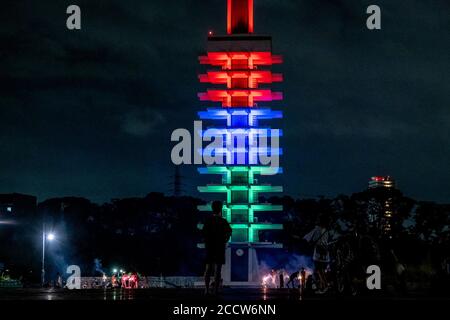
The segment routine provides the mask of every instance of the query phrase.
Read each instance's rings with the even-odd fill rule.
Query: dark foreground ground
[[[128,301],[132,300],[141,301],[149,300],[154,301],[177,301],[196,302],[215,301],[219,300],[224,301],[283,301],[287,302],[291,301],[310,300],[328,300],[343,299],[333,295],[301,297],[298,291],[283,289],[271,289],[265,290],[257,288],[253,289],[233,288],[225,288],[218,297],[205,297],[202,289],[156,289],[139,289],[135,290],[117,289],[64,290],[60,289],[0,289],[0,300],[6,301],[17,300],[32,300],[36,301],[51,300],[89,300],[116,301]],[[424,300],[437,299],[450,301],[450,297],[434,295],[427,291],[416,291],[401,296],[391,292],[373,292],[355,297],[343,297],[347,300],[416,300],[414,299]]]

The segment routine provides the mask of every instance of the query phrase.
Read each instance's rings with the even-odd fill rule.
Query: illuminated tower
[[[208,35],[207,54],[199,57],[200,64],[210,66],[206,73],[199,76],[199,82],[209,84],[213,87],[199,94],[200,100],[210,103],[213,107],[199,113],[200,119],[213,122],[215,130],[222,135],[225,143],[224,148],[215,152],[223,158],[223,165],[214,165],[198,169],[201,174],[215,174],[221,176],[218,184],[198,187],[199,192],[214,193],[222,193],[225,199],[223,215],[230,223],[234,232],[227,250],[223,282],[234,285],[252,285],[260,283],[258,269],[257,248],[281,248],[281,244],[263,241],[260,237],[260,232],[267,230],[282,230],[282,224],[264,223],[258,222],[258,215],[262,212],[282,212],[282,206],[258,202],[260,193],[282,192],[282,187],[262,184],[265,175],[281,173],[281,168],[262,163],[258,156],[264,154],[278,157],[282,150],[272,143],[274,139],[278,140],[282,131],[272,129],[265,123],[273,119],[282,117],[282,111],[272,111],[267,105],[273,101],[282,100],[282,93],[272,91],[269,86],[275,82],[282,82],[282,74],[272,73],[271,65],[283,63],[281,56],[272,54],[272,41],[270,36],[254,35],[253,10],[253,0],[227,0],[227,36]],[[260,147],[262,138],[272,141],[267,147]],[[211,205],[198,207],[202,211],[211,211]]]
[[[370,179],[368,186],[371,196],[369,203],[368,213],[369,223],[381,231],[382,235],[392,239],[392,231],[393,223],[392,221],[395,215],[396,208],[394,199],[397,192],[395,180],[389,176],[375,176]]]

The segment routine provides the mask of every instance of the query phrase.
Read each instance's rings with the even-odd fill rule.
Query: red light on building
[[[249,34],[254,32],[253,0],[228,0],[227,5],[227,33],[231,35],[232,34]]]
[[[283,96],[281,92],[273,92],[269,89],[263,90],[212,90],[210,89],[206,91],[208,92],[200,93],[198,95],[201,101],[221,102],[223,107],[246,107],[253,108],[257,102],[270,102],[276,100],[282,100]]]
[[[251,71],[208,71],[207,74],[203,74],[199,75],[200,83],[226,84],[228,89],[237,88],[250,88],[254,89],[258,88],[259,84],[271,84],[274,82],[282,82],[283,78],[282,74],[274,74],[270,71],[265,70],[263,71],[249,70]]]
[[[199,58],[200,64],[204,64],[214,66],[219,66],[226,70],[233,69],[240,64],[240,69],[254,69],[260,66],[271,66],[275,64],[280,64],[284,61],[280,55],[274,55],[270,52],[208,52],[206,56],[200,56]],[[245,65],[242,64],[245,62]]]

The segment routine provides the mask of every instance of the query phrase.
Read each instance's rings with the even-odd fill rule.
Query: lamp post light
[[[46,242],[49,241],[53,241],[55,238],[55,234],[50,232],[51,233],[47,233],[44,226],[42,234],[42,271],[41,278],[42,286],[46,285],[45,284],[45,256]]]

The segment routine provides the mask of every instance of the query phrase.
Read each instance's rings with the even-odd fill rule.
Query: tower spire
[[[249,34],[254,32],[254,13],[253,15],[254,0],[227,0],[227,32],[229,35],[234,34]]]

